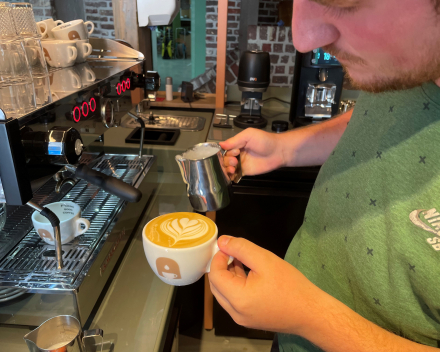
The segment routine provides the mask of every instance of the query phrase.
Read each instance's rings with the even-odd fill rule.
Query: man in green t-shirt
[[[356,86],[363,91],[354,110],[321,124],[277,135],[249,129],[220,144],[228,152],[225,161],[229,172],[233,174],[240,153],[244,175],[254,175],[264,173],[283,166],[300,166],[323,165],[312,192],[303,225],[294,238],[284,260],[246,240],[223,236],[219,240],[220,251],[214,258],[209,276],[211,289],[218,301],[237,323],[248,327],[278,332],[279,351],[369,352],[374,351],[433,351],[440,347],[440,183],[440,0],[295,0],[292,26],[294,46],[304,53],[320,47],[337,57]],[[227,264],[230,255],[236,258],[231,266]],[[251,269],[246,276],[241,263]]]

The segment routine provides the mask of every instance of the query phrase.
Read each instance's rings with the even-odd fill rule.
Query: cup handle
[[[84,234],[90,227],[90,223],[87,219],[81,218],[80,218],[76,221],[77,225],[77,229],[75,237]],[[84,225],[85,227],[83,230],[81,227],[81,225]]]
[[[47,25],[46,23],[42,21],[43,22],[38,22],[38,24],[37,24],[40,30],[42,38],[44,38],[46,35],[48,30]],[[41,27],[44,27],[44,31],[41,31]]]
[[[85,56],[86,57],[90,55],[92,53],[92,49],[93,49],[91,45],[92,44],[87,43],[83,43],[85,50],[84,49],[85,53],[84,57]]]
[[[230,176],[230,179],[235,183],[239,183],[243,176],[242,169],[241,161],[241,157],[239,154],[237,157],[238,163],[236,167],[235,172],[234,174]],[[227,151],[222,149],[222,156],[224,157],[227,152]]]
[[[69,57],[70,62],[75,61],[77,57],[77,48],[72,46],[70,46],[68,47],[69,51],[70,54]]]
[[[103,348],[103,343],[104,345],[103,338],[103,330],[101,329],[96,329],[92,330],[89,330],[83,331],[82,339],[82,343],[84,347],[85,346],[85,342],[83,341],[87,338],[96,337],[101,337],[101,352],[102,352]]]
[[[57,26],[61,24],[64,24],[64,21],[60,20],[56,20],[58,21],[54,21],[55,26]]]
[[[206,268],[206,273],[209,273],[210,271],[211,263],[213,258],[220,250],[218,246],[218,245],[217,241],[216,244],[213,255],[208,264]],[[233,262],[234,258],[235,257],[230,256],[228,261],[228,265],[229,265]]]
[[[84,24],[86,27],[86,29],[88,25],[91,25],[91,28],[89,32],[88,30],[88,35],[91,35],[92,34],[94,30],[94,26],[93,22],[89,21],[85,22]]]

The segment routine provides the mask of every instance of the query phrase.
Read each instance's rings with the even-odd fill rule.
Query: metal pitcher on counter
[[[83,331],[79,322],[74,316],[57,316],[46,321],[37,328],[24,336],[25,340],[30,352],[87,352],[84,342],[85,339],[91,337],[103,337],[103,331],[100,329]],[[102,351],[103,344],[101,340],[101,347],[97,349]]]
[[[223,158],[226,151],[223,151],[219,144],[215,143],[201,143],[190,148],[182,154],[175,157],[181,171],[184,182],[187,184],[187,194],[191,204],[194,209],[199,212],[216,211],[224,208],[230,204],[231,180],[227,173]],[[239,162],[236,172],[231,179],[236,183],[238,183],[242,177],[240,160],[238,156]]]

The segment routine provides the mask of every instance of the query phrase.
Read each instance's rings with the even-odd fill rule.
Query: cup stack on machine
[[[89,36],[94,32],[94,24],[91,22],[85,22],[82,20],[76,20],[64,23],[63,21],[55,21],[51,18],[37,23],[43,36],[43,45],[45,57],[48,64],[53,67],[69,67],[75,64],[84,63],[86,59],[92,52],[92,47],[89,42]]]

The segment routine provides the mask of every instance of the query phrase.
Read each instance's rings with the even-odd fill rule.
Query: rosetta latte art
[[[207,223],[203,220],[199,219],[195,220],[191,220],[187,218],[180,219],[169,219],[161,223],[160,228],[163,233],[174,239],[174,245],[180,241],[189,240],[194,240],[204,236],[208,233],[209,227]]]

